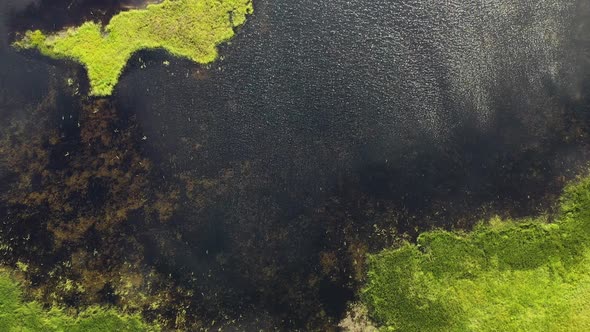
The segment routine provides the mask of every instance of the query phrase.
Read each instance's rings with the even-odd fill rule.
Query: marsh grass
[[[543,218],[520,220],[501,220],[497,218],[479,226],[473,232],[463,233],[438,230],[421,234],[416,244],[405,243],[401,248],[386,250],[369,258],[368,283],[362,294],[364,302],[369,306],[371,315],[385,331],[590,331],[590,178],[585,178],[566,187],[559,202],[559,211],[556,222],[550,224]]]
[[[243,24],[248,14],[253,12],[251,0],[164,0],[161,4],[151,4],[145,9],[122,12],[112,18],[106,27],[94,22],[87,22],[80,26],[56,34],[48,35],[39,30],[26,32],[23,38],[12,44],[18,49],[37,49],[44,55],[58,59],[71,59],[84,65],[87,70],[91,88],[90,94],[96,96],[106,96],[111,94],[127,62],[136,51],[148,49],[164,49],[177,57],[186,58],[198,63],[205,64],[213,62],[217,57],[217,45],[233,37],[235,28]]]
[[[98,307],[90,307],[76,316],[68,315],[58,308],[44,309],[38,302],[27,302],[23,301],[21,289],[17,282],[5,271],[0,271],[0,331],[15,331],[46,332],[57,331],[80,332],[103,332],[107,331],[130,332],[157,331],[159,328],[147,326],[138,316],[121,315],[112,309],[106,309]]]

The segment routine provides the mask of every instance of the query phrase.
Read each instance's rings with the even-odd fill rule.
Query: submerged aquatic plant
[[[23,302],[21,289],[16,281],[3,269],[0,273],[0,331],[15,331],[46,332],[50,331],[93,332],[118,331],[123,332],[133,332],[156,331],[160,329],[147,325],[137,316],[123,315],[112,309],[106,309],[99,307],[92,307],[75,316],[64,313],[61,309],[54,307],[48,310],[44,309],[38,302]]]
[[[253,12],[252,0],[165,0],[161,3],[149,5],[146,9],[141,9],[122,12],[112,18],[108,25],[103,28],[99,23],[87,22],[80,26],[56,34],[48,35],[39,30],[26,32],[23,38],[15,42],[14,46],[21,49],[37,49],[44,55],[58,59],[71,59],[80,63],[86,67],[91,87],[90,94],[96,96],[106,96],[111,94],[127,62],[136,51],[147,49],[164,49],[176,56],[189,59],[202,64],[213,62],[217,57],[217,45],[234,37],[234,29],[244,23],[247,15]]]
[[[421,234],[416,245],[407,243],[400,248],[386,250],[370,257],[368,282],[362,296],[374,319],[381,324],[383,330],[398,331],[590,331],[590,177],[566,187],[561,198],[556,222],[549,224],[543,218],[503,221],[497,218],[467,234],[439,230]]]

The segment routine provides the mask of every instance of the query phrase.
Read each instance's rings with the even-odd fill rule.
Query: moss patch
[[[93,332],[116,331],[126,332],[145,331],[155,331],[159,329],[145,325],[138,316],[122,315],[111,309],[106,309],[98,307],[92,307],[75,316],[66,314],[59,308],[44,309],[38,302],[23,302],[20,286],[4,271],[0,271],[0,331],[38,331],[42,332],[53,331],[78,331]]]
[[[186,58],[201,64],[213,62],[217,57],[217,45],[230,39],[234,34],[234,28],[243,24],[247,15],[253,12],[251,0],[165,0],[159,4],[150,5],[146,9],[123,12],[113,17],[106,27],[94,22],[88,22],[78,27],[53,35],[46,35],[40,31],[28,31],[22,39],[14,43],[15,47],[23,49],[37,49],[44,55],[59,59],[72,59],[86,66],[91,86],[91,95],[106,96],[111,94],[125,65],[132,55],[139,50],[163,48],[176,56]]]
[[[575,331],[590,330],[590,177],[566,187],[560,201],[560,207],[556,222],[548,225],[543,218],[526,220],[506,221],[495,219],[467,234],[439,230],[422,234],[415,245],[407,243],[400,248],[387,250],[369,257],[369,281],[363,292],[363,298],[375,320],[381,324],[383,330],[400,331]]]

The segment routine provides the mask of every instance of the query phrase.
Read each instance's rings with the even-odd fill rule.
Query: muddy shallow
[[[43,300],[59,299],[67,305],[111,303],[143,312],[146,317],[182,329],[208,329],[211,322],[240,329],[333,329],[363,281],[364,255],[433,227],[469,227],[480,218],[494,214],[522,216],[550,210],[550,202],[562,185],[588,163],[588,81],[586,7],[573,1],[537,3],[502,1],[486,5],[470,0],[443,6],[415,1],[258,1],[254,1],[256,11],[234,40],[220,49],[221,60],[205,68],[160,52],[141,52],[132,58],[113,97],[106,100],[87,100],[83,70],[75,65],[7,51],[0,53],[1,177],[2,242],[19,249],[1,253],[5,264],[26,260],[33,266],[28,274]],[[122,7],[117,3],[74,2],[75,15],[63,9],[64,3],[41,2],[37,6],[7,15],[11,32],[33,27],[54,29],[99,15],[104,20]],[[60,288],[59,275],[83,284],[87,292],[69,293]],[[154,310],[149,301],[166,304]],[[75,79],[74,87],[65,84],[68,77]]]

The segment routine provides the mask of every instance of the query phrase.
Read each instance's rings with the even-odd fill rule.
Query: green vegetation
[[[14,43],[15,47],[23,49],[37,49],[44,55],[58,59],[72,59],[83,64],[87,70],[91,86],[91,95],[104,96],[111,94],[127,62],[135,51],[162,48],[179,57],[187,58],[198,63],[205,64],[212,62],[217,58],[217,45],[234,37],[234,28],[244,24],[247,15],[253,12],[252,0],[165,0],[161,3],[150,5],[145,9],[123,12],[113,17],[108,25],[104,28],[98,23],[90,22],[57,34],[48,36],[39,30],[26,32],[25,37]]]
[[[473,232],[462,234],[439,230],[425,233],[420,236],[416,245],[407,243],[400,248],[387,250],[369,258],[368,283],[362,294],[364,302],[368,305],[371,315],[381,326],[381,330],[392,331],[590,331],[590,176],[567,187],[561,198],[556,222],[549,224],[543,218],[511,221],[492,220],[486,225],[480,225]]]
[[[75,317],[66,314],[58,308],[52,308],[46,311],[38,302],[23,302],[20,287],[5,271],[0,271],[0,331],[10,332],[15,331],[44,332],[57,331],[80,332],[96,332],[115,331],[122,332],[157,331],[157,328],[147,326],[139,317],[122,315],[111,309],[106,309],[95,307],[87,309]]]

